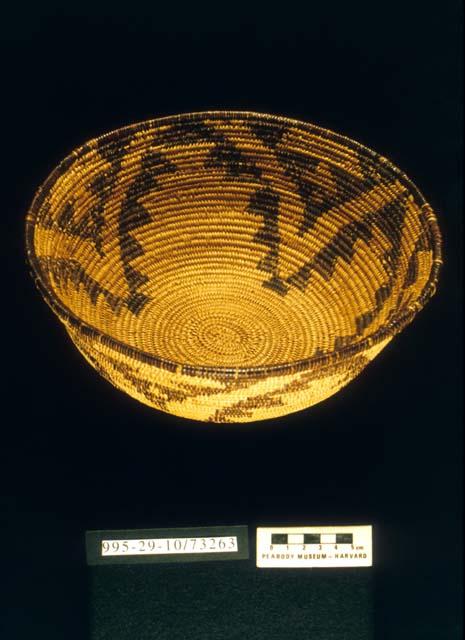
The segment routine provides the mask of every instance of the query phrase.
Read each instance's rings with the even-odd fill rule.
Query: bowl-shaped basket
[[[145,404],[179,416],[214,422],[247,422],[275,417],[306,408],[329,397],[354,378],[413,317],[433,295],[441,262],[441,238],[433,211],[408,177],[385,158],[350,139],[313,125],[276,116],[245,112],[204,112],[161,118],[122,128],[87,142],[62,161],[37,192],[27,216],[27,252],[40,290],[85,358],[110,382]]]

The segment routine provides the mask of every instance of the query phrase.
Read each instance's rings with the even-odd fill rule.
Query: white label
[[[101,556],[112,556],[158,555],[169,554],[179,554],[237,552],[238,550],[237,536],[228,536],[226,537],[197,537],[161,538],[114,540],[102,540],[101,545]]]
[[[346,526],[300,527],[279,527],[257,528],[257,567],[262,568],[272,567],[279,568],[338,567],[353,567],[372,566],[372,526]]]

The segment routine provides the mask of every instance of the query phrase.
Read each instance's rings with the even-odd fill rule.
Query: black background
[[[461,155],[462,151],[461,10],[458,1],[439,2],[294,4],[287,2],[259,8],[247,3],[160,6],[76,5],[11,6],[0,25],[2,138],[2,307],[3,405],[1,501],[7,545],[2,552],[2,578],[8,594],[1,624],[7,640],[30,638],[82,640],[87,634],[84,535],[85,529],[185,526],[217,524],[373,523],[376,527],[376,638],[459,638],[461,566],[461,329]],[[445,262],[436,296],[401,335],[395,338],[360,377],[330,399],[306,411],[263,423],[221,426],[184,420],[152,410],[113,388],[86,364],[36,291],[26,265],[23,232],[25,214],[38,186],[65,154],[92,137],[133,122],[176,113],[222,108],[261,111],[307,120],[350,136],[388,157],[411,177],[436,211],[444,237]]]

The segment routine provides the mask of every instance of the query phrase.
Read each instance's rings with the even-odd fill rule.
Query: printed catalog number
[[[129,540],[103,540],[101,543],[101,556],[141,555],[160,554],[187,553],[238,552],[237,539],[236,535],[228,537],[208,537],[149,539]]]

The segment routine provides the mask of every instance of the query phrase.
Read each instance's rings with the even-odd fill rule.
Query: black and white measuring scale
[[[296,567],[345,567],[372,566],[372,528],[369,524],[364,526],[280,527],[257,528],[257,567],[263,568]]]

